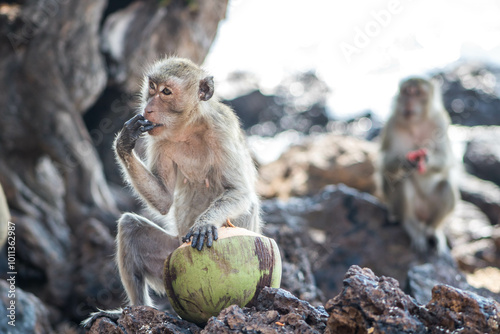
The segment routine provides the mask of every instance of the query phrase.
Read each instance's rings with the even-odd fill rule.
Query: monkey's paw
[[[415,166],[420,174],[421,174],[425,173],[427,169],[426,162],[428,160],[427,149],[423,148],[408,152],[406,156],[407,159],[414,168]]]
[[[93,312],[90,317],[83,321],[82,321],[81,325],[87,330],[89,330],[93,325],[97,319],[104,317],[108,318],[115,322],[117,322],[119,318],[122,314],[123,310],[121,308],[119,309],[106,311],[102,310],[100,310],[97,312]]]
[[[117,149],[130,153],[135,146],[135,144],[139,137],[144,133],[151,130],[155,127],[153,123],[145,119],[143,115],[139,114],[133,117],[125,123],[120,133],[117,142]]]
[[[421,148],[407,153],[406,158],[411,162],[415,162],[422,159],[427,159],[427,151],[425,148]]]
[[[211,224],[206,224],[196,226],[198,225],[193,226],[182,240],[184,242],[189,242],[192,236],[191,247],[196,248],[201,251],[205,242],[206,237],[206,246],[211,248],[213,241],[218,239],[218,231],[217,227]]]

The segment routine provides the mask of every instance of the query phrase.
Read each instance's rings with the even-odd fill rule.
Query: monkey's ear
[[[199,90],[199,96],[200,100],[206,101],[210,99],[213,95],[214,91],[214,85],[213,76],[208,76],[201,80],[200,79]]]

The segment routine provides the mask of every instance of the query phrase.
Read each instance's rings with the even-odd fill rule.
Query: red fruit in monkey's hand
[[[425,148],[421,148],[413,151],[408,152],[406,156],[407,160],[416,166],[419,173],[422,174],[426,172],[427,151]]]

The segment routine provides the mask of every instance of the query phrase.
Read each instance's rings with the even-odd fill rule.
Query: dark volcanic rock
[[[127,307],[117,321],[104,317],[97,319],[88,333],[94,334],[115,333],[119,334],[132,333],[262,333],[340,333],[344,334],[357,333],[446,333],[450,332],[471,333],[500,333],[500,304],[490,299],[446,285],[436,285],[432,291],[432,299],[426,304],[420,303],[403,292],[395,279],[383,276],[378,277],[368,268],[362,269],[358,266],[351,266],[345,275],[341,293],[326,303],[326,310],[321,306],[316,308],[282,289],[266,288],[261,291],[254,306],[250,308],[243,308],[233,305],[225,309],[216,317],[210,318],[204,329],[153,308],[144,306],[134,307]]]
[[[492,224],[500,225],[500,187],[491,182],[480,179],[469,174],[464,173],[460,176],[459,187],[462,199],[475,205],[486,215]]]
[[[326,97],[329,91],[328,87],[312,72],[307,72],[284,80],[278,87],[273,95],[264,95],[258,90],[225,102],[233,108],[241,120],[244,128],[250,135],[273,136],[283,131],[290,130],[296,130],[303,133],[319,132],[324,131],[329,120],[325,107]]]
[[[236,305],[233,305],[221,311],[221,312],[217,318],[213,317],[209,320],[205,328],[201,333],[205,334],[218,333],[243,333],[247,332],[254,333],[278,333],[283,332],[282,326],[277,322],[280,318],[278,312],[273,310],[262,312],[250,312],[250,309],[242,309]],[[293,333],[293,330],[285,328],[285,333]]]
[[[445,261],[436,261],[436,263],[428,263],[411,268],[408,273],[408,288],[410,295],[414,297],[420,304],[426,304],[432,299],[432,291],[435,286],[444,284],[464,290],[470,291],[484,297],[490,298],[499,302],[500,302],[500,295],[494,293],[486,289],[476,289],[469,284],[464,274],[460,272],[456,265]]]
[[[429,329],[431,333],[442,333],[444,329],[450,332],[475,333],[500,333],[500,304],[492,300],[481,297],[473,293],[465,291],[445,285],[437,285],[432,292],[432,300],[426,305],[425,309],[420,309],[419,316]]]
[[[350,266],[355,264],[373,269],[375,272],[396,278],[403,286],[406,281],[407,271],[411,266],[427,259],[420,259],[418,254],[409,247],[410,241],[401,225],[388,223],[386,208],[374,197],[341,184],[336,186],[331,185],[326,187],[315,196],[290,199],[286,202],[275,200],[263,201],[264,220],[269,223],[287,225],[300,230],[295,236],[302,239],[302,244],[308,245],[304,250],[310,260],[317,285],[323,292],[325,296],[334,296],[340,292],[342,279],[344,274]],[[286,242],[283,247],[287,249]]]
[[[119,334],[134,333],[174,333],[178,334],[213,333],[240,333],[244,332],[255,333],[322,333],[326,326],[328,315],[322,306],[317,308],[304,301],[297,298],[285,290],[270,288],[264,288],[259,295],[255,307],[242,309],[235,304],[221,311],[218,317],[211,317],[203,330],[195,325],[166,313],[147,306],[128,307],[124,309],[123,314],[115,321],[105,316],[97,319],[89,330],[89,334],[102,334],[115,333]]]
[[[324,297],[321,291],[317,287],[315,278],[312,271],[311,261],[315,261],[306,250],[311,248],[314,243],[307,233],[303,233],[302,229],[275,224],[266,224],[264,228],[264,234],[269,237],[273,238],[279,246],[282,262],[282,272],[281,287],[302,299],[316,305],[323,301]]]
[[[479,208],[472,204],[467,202],[461,201],[457,205],[454,211],[449,219],[450,223],[446,225],[445,231],[452,249],[451,251],[454,259],[458,262],[460,269],[466,272],[473,272],[478,269],[490,266],[500,267],[500,247],[496,243],[497,237],[498,225],[492,225],[490,221],[487,217]]]
[[[314,308],[308,303],[297,298],[288,292],[282,289],[268,288],[264,288],[258,297],[257,304],[255,308],[244,308],[242,309],[235,305],[229,307],[222,311],[217,318],[212,317],[207,324],[202,333],[206,334],[213,333],[243,333],[247,332],[254,333],[321,333],[324,331],[326,322],[328,315],[323,307]]]
[[[162,333],[171,334],[194,334],[199,333],[201,329],[196,325],[180,319],[167,313],[159,311],[154,308],[146,306],[125,307],[122,314],[116,322],[109,318],[105,317],[98,318],[87,333],[92,334],[107,334],[111,333],[122,334],[132,333],[139,334],[158,334]]]
[[[383,276],[379,278],[369,269],[352,266],[345,275],[343,291],[337,296],[328,301],[325,307],[330,316],[328,320],[326,334],[339,333],[349,334],[353,333],[427,333],[425,326],[419,319],[414,316],[418,311],[419,306],[412,298],[404,294],[396,280],[392,278]]]
[[[275,96],[265,95],[258,89],[247,94],[225,102],[233,108],[240,118],[242,127],[245,129],[249,129],[256,124],[263,123],[269,121],[277,121],[283,112],[275,101]],[[269,135],[274,135],[279,129],[275,128],[273,129],[269,129]],[[267,132],[267,129],[261,129],[262,132]]]
[[[344,288],[341,293],[326,304],[326,310],[330,315],[325,333],[341,333],[345,334],[356,333],[439,333],[447,332],[480,333],[500,333],[500,304],[492,300],[481,297],[473,293],[444,285],[437,285],[432,292],[432,300],[425,306],[419,304],[412,298],[404,294],[399,287],[397,281],[388,277],[376,277],[370,269],[362,269],[356,265],[348,270],[344,280]]]
[[[497,68],[478,63],[464,63],[455,67],[450,71],[445,72],[438,75],[443,81],[442,89],[444,105],[450,114],[452,123],[470,126],[481,125],[500,125],[500,119],[497,114],[500,109],[500,88],[499,84],[500,80],[500,68]]]
[[[55,333],[49,322],[49,311],[42,301],[32,294],[25,292],[16,285],[16,281],[9,282],[4,280],[0,280],[0,333],[19,334],[33,333],[34,334],[48,334]],[[9,294],[13,294],[16,296],[9,299]]]
[[[500,127],[487,127],[482,129],[485,131],[478,132],[475,136],[467,145],[463,160],[468,172],[482,179],[491,181],[500,186],[500,148],[499,144],[500,138]]]
[[[441,283],[473,291],[483,296],[494,297],[488,290],[474,288],[468,284],[461,270],[472,272],[477,269],[490,266],[498,267],[500,231],[494,228],[483,213],[472,204],[463,201],[459,202],[455,211],[449,218],[446,233],[453,248],[451,254],[419,254],[410,247],[410,241],[401,225],[387,222],[386,209],[375,197],[342,185],[326,187],[316,196],[298,198],[294,197],[285,202],[276,199],[263,202],[264,219],[268,225],[264,232],[276,240],[280,248],[284,264],[282,286],[301,298],[316,304],[318,299],[324,302],[323,296],[334,296],[340,292],[343,273],[352,265],[360,265],[371,269],[381,275],[393,277],[423,304],[430,300],[432,287]]]
[[[321,306],[317,308],[313,307],[307,302],[299,299],[287,291],[282,289],[268,288],[264,288],[260,294],[259,294],[256,308],[258,311],[262,311],[270,309],[276,310],[282,314],[296,313],[309,325],[313,326],[317,329],[323,329],[326,321],[327,315],[324,308]]]

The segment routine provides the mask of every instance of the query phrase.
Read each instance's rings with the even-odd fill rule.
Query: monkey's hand
[[[420,174],[421,174],[425,173],[427,169],[426,164],[426,162],[428,158],[427,153],[427,149],[423,148],[408,152],[406,156],[407,160],[414,166],[415,166]]]
[[[195,224],[189,231],[182,239],[183,242],[189,242],[192,236],[192,242],[191,247],[196,248],[201,251],[205,242],[206,237],[206,246],[211,248],[213,241],[218,239],[218,231],[217,227],[211,224],[204,224]]]
[[[135,146],[136,142],[141,135],[145,132],[152,130],[154,128],[154,124],[144,118],[144,115],[138,114],[126,122],[120,132],[116,141],[116,148],[119,153],[123,153],[130,154]]]

